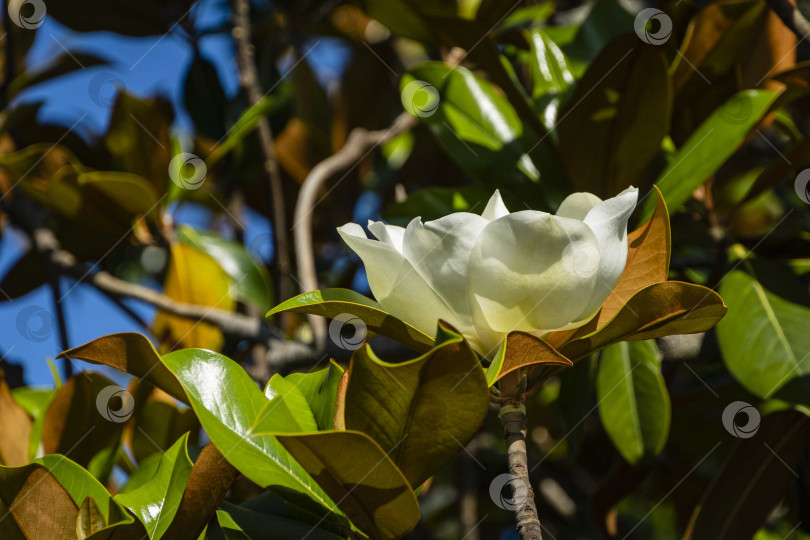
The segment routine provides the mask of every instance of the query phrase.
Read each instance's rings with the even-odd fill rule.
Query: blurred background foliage
[[[261,318],[296,279],[280,270],[273,200],[258,125],[269,121],[283,189],[287,228],[293,228],[297,193],[314,166],[343,147],[353,129],[387,130],[404,108],[419,117],[416,126],[372,148],[319,191],[311,232],[319,284],[369,292],[360,260],[341,245],[334,228],[349,221],[431,219],[455,211],[480,212],[493,189],[500,189],[510,209],[554,210],[567,193],[586,190],[606,198],[633,184],[645,195],[657,184],[669,207],[672,226],[671,278],[718,289],[730,311],[712,333],[614,346],[554,378],[530,398],[530,463],[543,463],[533,472],[541,518],[550,538],[810,538],[810,454],[808,450],[810,391],[810,221],[807,178],[799,174],[810,166],[810,47],[783,24],[764,0],[662,1],[657,6],[672,27],[634,25],[643,4],[613,0],[551,2],[478,0],[265,1],[252,3],[250,21],[261,100],[250,100],[241,81],[231,5],[222,0],[48,1],[43,26],[22,29],[4,14],[0,80],[3,109],[0,130],[0,305],[3,378],[0,382],[0,464],[22,465],[39,451],[65,453],[113,491],[128,492],[151,475],[185,431],[191,448],[206,441],[193,413],[161,392],[133,382],[129,388],[138,406],[128,424],[108,423],[93,415],[95,387],[125,380],[111,372],[71,377],[70,362],[57,369],[46,357],[109,332],[134,329],[149,334],[163,353],[182,347],[207,347],[238,360],[261,383],[282,370],[257,343],[98,286],[89,277],[101,273],[163,293],[172,300]],[[419,494],[423,519],[410,538],[513,538],[512,517],[488,492],[491,480],[506,470],[500,424],[493,415],[473,442]],[[753,404],[762,414],[758,435],[746,439],[722,423],[723,412],[734,400]],[[203,184],[189,190],[172,180],[172,157],[184,152],[198,156],[206,171]],[[308,343],[313,335],[304,317],[270,321],[276,335]],[[79,275],[62,275],[47,262],[54,248],[72,254]],[[244,478],[231,489],[226,504],[239,505],[259,494]],[[653,209],[655,197],[645,199],[631,224],[635,229]],[[430,84],[431,92],[403,92],[414,81]],[[332,346],[327,352],[343,363],[347,354]],[[35,241],[42,229],[50,233],[51,244]],[[93,438],[75,436],[97,424]]]

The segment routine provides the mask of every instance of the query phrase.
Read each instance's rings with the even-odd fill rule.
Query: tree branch
[[[42,255],[45,263],[61,273],[92,285],[105,294],[114,297],[125,297],[132,298],[153,306],[171,315],[211,324],[230,336],[268,345],[268,361],[278,372],[315,364],[323,358],[321,352],[298,342],[286,341],[260,317],[255,317],[212,307],[181,303],[176,301],[164,294],[142,285],[122,280],[103,270],[95,272],[88,271],[71,253],[63,249],[53,231],[41,224],[35,208],[20,207],[24,200],[16,196],[12,205],[3,200],[1,207],[30,237],[36,250]]]
[[[310,172],[301,186],[296,203],[293,227],[298,277],[302,293],[318,289],[318,284],[315,266],[312,236],[312,214],[318,203],[317,197],[327,180],[339,172],[355,165],[376,147],[390,140],[415,126],[417,118],[403,111],[387,129],[375,131],[369,131],[363,128],[356,128],[352,130],[345,145],[336,153],[317,164]],[[308,316],[319,348],[325,343],[326,335],[325,320],[316,316]]]
[[[278,298],[284,301],[292,295],[292,270],[287,236],[288,232],[281,174],[278,164],[272,128],[267,117],[263,115],[258,122],[258,128],[264,160],[264,167],[269,179],[272,209],[272,220],[275,238],[275,250],[278,267]],[[250,0],[233,0],[233,35],[237,49],[241,84],[247,96],[250,107],[255,105],[264,97],[259,81],[251,35],[250,12]]]
[[[529,475],[526,442],[527,426],[525,400],[521,391],[520,397],[501,404],[499,417],[504,427],[508,461],[508,468],[512,478],[512,486],[515,491],[513,496],[517,526],[517,531],[521,540],[542,540],[542,531],[534,498],[534,494]]]
[[[787,0],[766,0],[769,7],[779,18],[784,24],[784,25],[798,36],[800,40],[805,40],[810,39],[810,22],[805,18],[796,5]]]

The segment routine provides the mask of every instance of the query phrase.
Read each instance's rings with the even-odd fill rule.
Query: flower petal
[[[598,284],[593,298],[582,316],[593,315],[598,310],[617,283],[622,274],[626,264],[628,250],[627,233],[627,223],[636,205],[638,197],[638,189],[630,186],[615,197],[606,200],[598,204],[591,209],[583,221],[594,233],[599,244],[600,262],[598,276]]]
[[[499,191],[497,188],[489,201],[481,216],[488,221],[493,221],[509,214],[509,212],[503,201]]]
[[[481,233],[472,251],[469,268],[468,291],[475,326],[483,336],[490,332],[506,333],[513,330],[536,331],[547,331],[566,326],[584,311],[592,297],[596,286],[595,272],[572,272],[569,255],[572,246],[579,246],[587,254],[597,257],[596,265],[598,269],[598,243],[593,231],[581,221],[559,217],[536,211],[519,211],[489,223]],[[591,260],[588,267],[595,266]]]
[[[368,224],[368,228],[377,239],[390,245],[395,248],[398,252],[402,253],[403,238],[405,231],[404,227],[386,224],[380,221],[376,222],[369,220]]]
[[[583,220],[591,209],[602,202],[600,198],[593,194],[586,192],[578,192],[570,195],[561,203],[555,215],[572,219]]]
[[[455,319],[461,322],[461,326],[456,328],[465,335],[471,333],[473,329],[467,294],[467,274],[471,251],[480,233],[488,223],[486,219],[475,214],[462,212],[452,214],[423,224],[418,217],[411,221],[406,229],[403,245],[403,253],[422,277],[456,315]]]
[[[363,260],[371,290],[377,301],[388,312],[431,336],[435,335],[438,319],[443,319],[455,326],[458,322],[453,313],[425,281],[402,254],[386,242],[368,239],[361,225],[350,223],[338,228],[338,232],[351,249]]]

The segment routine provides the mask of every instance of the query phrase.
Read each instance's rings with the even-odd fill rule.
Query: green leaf
[[[312,314],[332,318],[342,314],[350,314],[360,319],[369,330],[400,342],[419,351],[425,351],[432,347],[434,340],[429,336],[407,323],[396,318],[383,310],[378,303],[356,292],[346,289],[323,289],[302,294],[280,304],[267,313],[267,317],[283,312],[289,311],[299,313]]]
[[[516,189],[540,180],[540,173],[522,145],[523,124],[511,104],[488,82],[462,67],[451,68],[440,62],[428,62],[411,69],[401,80],[404,107],[428,125],[440,144],[456,162],[474,178],[487,186]]]
[[[120,504],[130,509],[141,521],[147,530],[150,539],[160,538],[170,525],[180,503],[193,466],[188,454],[187,447],[188,434],[184,434],[177,442],[162,455],[155,475],[148,481],[132,491],[116,495],[115,500]]]
[[[793,410],[787,410],[764,415],[755,436],[740,440],[696,507],[685,536],[686,540],[726,540],[751,538],[767,519],[771,512],[795,481],[793,473],[805,452],[810,430],[810,419],[806,414]]]
[[[281,397],[268,399],[240,366],[231,360],[214,352],[197,349],[185,349],[164,355],[163,363],[177,378],[185,389],[189,401],[210,439],[222,452],[228,461],[248,478],[264,488],[279,486],[302,492],[329,508],[333,506],[327,495],[289,455],[272,434],[283,432],[295,433],[300,430],[299,424]]]
[[[311,410],[317,424],[317,430],[326,430],[333,429],[338,389],[344,370],[333,361],[330,361],[329,367],[315,372],[305,373],[292,373],[284,378],[294,384],[303,394]]]
[[[416,359],[396,364],[387,363],[376,356],[368,345],[358,349],[352,357],[345,403],[345,427],[366,433],[379,443],[413,486],[419,486],[455,456],[479,429],[486,415],[490,403],[486,380],[477,357],[460,335],[440,324],[437,346]]]
[[[561,49],[551,39],[543,29],[535,28],[525,32],[531,47],[531,59],[530,66],[532,81],[532,97],[535,101],[548,94],[560,94],[574,83],[574,77],[569,68],[567,59]]]
[[[595,330],[589,325],[584,326],[561,345],[554,342],[554,346],[565,356],[575,361],[619,341],[650,339],[670,335],[704,332],[713,327],[725,314],[727,310],[721,297],[712,290],[698,285],[674,281],[668,281],[647,286],[636,293],[607,323]]]
[[[262,311],[272,305],[272,290],[269,276],[265,267],[252,258],[243,245],[225,239],[216,234],[204,233],[187,226],[181,226],[176,229],[179,240],[200,250],[207,254],[217,261],[226,274],[233,280],[231,284],[232,293],[236,300],[252,305]]]
[[[611,40],[625,33],[631,33],[633,29],[634,17],[627,12],[618,0],[598,0],[594,5],[581,25],[561,29],[567,33],[572,29],[576,31],[572,41],[563,47],[571,61],[571,67],[576,76],[580,75],[591,61],[600,53]],[[562,30],[557,27],[548,27],[549,32],[554,31],[554,38]]]
[[[793,302],[767,289],[753,276],[741,270],[735,270],[725,277],[720,287],[720,292],[728,303],[729,311],[725,319],[718,324],[717,335],[724,361],[730,372],[747,390],[760,397],[769,397],[781,389],[799,392],[790,398],[808,403],[810,392],[804,384],[788,385],[793,381],[801,383],[804,376],[810,374],[810,362],[805,361],[810,350],[810,335],[807,331],[807,323],[810,318],[810,308]],[[797,292],[792,299],[801,297]]]
[[[299,428],[298,431],[317,431],[318,427],[311,408],[305,396],[295,383],[275,373],[271,378],[264,390],[265,395],[270,401],[280,399],[292,414],[293,417]]]
[[[671,413],[671,407],[666,385],[660,370],[660,362],[655,342],[650,340],[631,342],[621,342],[606,348],[602,352],[597,374],[597,395],[600,416],[606,431],[624,459],[633,465],[644,459],[659,455],[668,438]]]
[[[372,537],[389,538],[398,538],[411,530],[418,523],[420,511],[414,492],[401,472],[381,448],[373,440],[363,433],[354,431],[328,431],[318,433],[298,435],[279,435],[278,439],[293,456],[331,496],[358,527]]]
[[[558,127],[560,150],[564,162],[576,190],[591,192],[603,198],[613,196],[628,186],[640,183],[645,172],[659,152],[662,139],[668,133],[672,102],[672,92],[665,57],[660,48],[643,43],[635,34],[621,36],[608,44],[588,68],[566,105],[562,108]],[[583,151],[587,152],[588,159],[583,159]]]
[[[765,90],[747,90],[737,94],[710,115],[679,149],[670,161],[670,165],[663,171],[655,182],[665,198],[668,208],[674,211],[689,200],[693,192],[716,172],[742,143],[750,130],[758,123],[780,94],[780,92]],[[737,109],[743,106],[748,115],[730,122],[725,108]],[[655,206],[655,201],[650,198],[644,208],[644,215],[650,217]]]

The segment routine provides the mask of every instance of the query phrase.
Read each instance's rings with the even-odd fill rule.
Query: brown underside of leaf
[[[2,370],[0,370],[0,464],[10,466],[20,466],[28,463],[28,444],[32,422],[27,414],[14,400],[4,377]]]
[[[222,455],[213,444],[208,444],[203,450],[195,462],[179,507],[174,519],[164,535],[164,538],[196,540],[224,498],[239,473]]]

